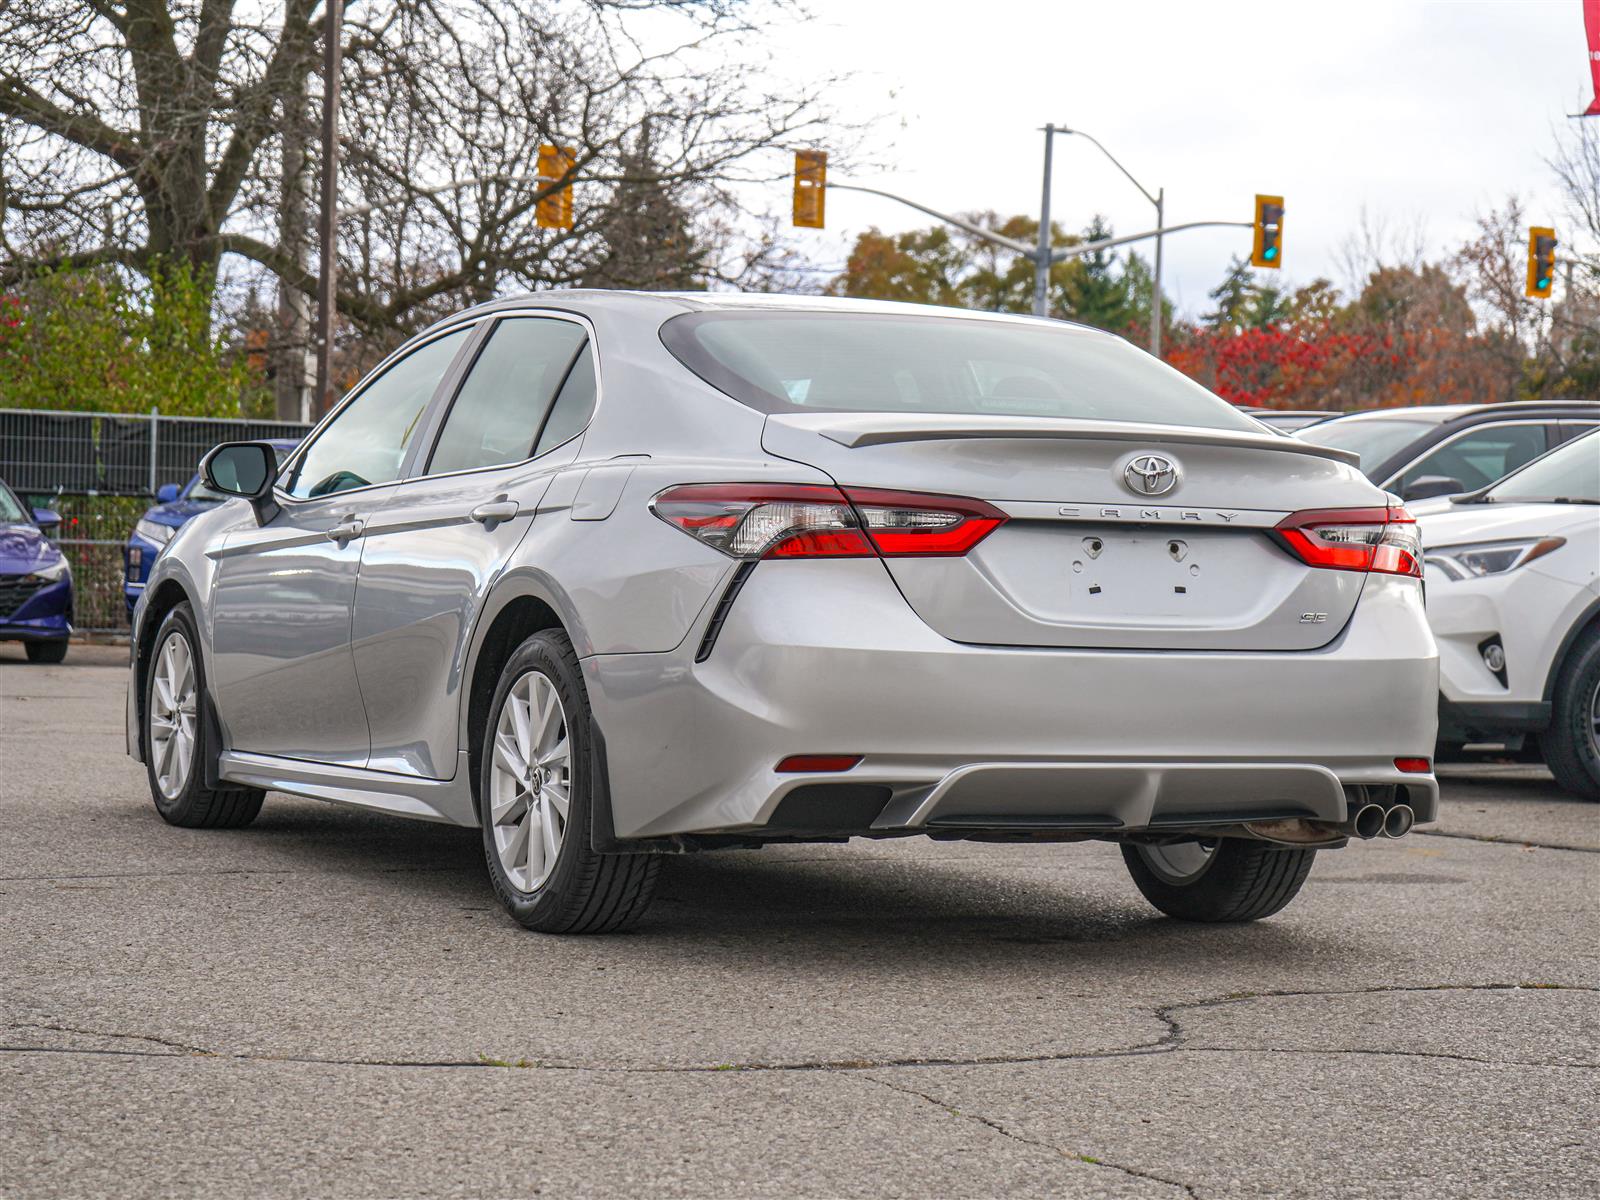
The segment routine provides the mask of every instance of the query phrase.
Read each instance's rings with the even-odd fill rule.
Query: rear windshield
[[[660,332],[665,346],[695,374],[739,401],[767,413],[793,411],[945,413],[1147,422],[1261,432],[1261,426],[1198,384],[1118,338],[1071,326],[1033,326],[959,317],[741,311],[690,314],[667,321]]]
[[[1412,419],[1377,417],[1351,417],[1320,422],[1295,433],[1300,439],[1319,445],[1356,452],[1364,468],[1374,468],[1433,428],[1436,422]]]

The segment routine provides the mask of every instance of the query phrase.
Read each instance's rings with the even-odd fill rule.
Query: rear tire
[[[594,934],[624,930],[640,920],[651,901],[660,867],[659,855],[595,854],[589,838],[597,773],[591,735],[591,713],[575,652],[568,637],[559,630],[544,630],[523,641],[504,668],[491,705],[481,754],[479,814],[487,866],[494,889],[505,910],[525,928],[547,933]]]
[[[1317,855],[1314,849],[1285,849],[1240,838],[1215,839],[1204,855],[1185,849],[1207,843],[1180,843],[1170,846],[1121,845],[1123,857],[1136,886],[1149,902],[1168,916],[1187,921],[1210,923],[1248,922],[1270,916],[1284,908],[1299,892]]]
[[[249,825],[260,811],[266,793],[253,787],[205,787],[205,765],[218,748],[211,747],[205,722],[200,719],[201,698],[205,693],[204,669],[191,608],[184,602],[168,613],[157,632],[145,686],[143,717],[144,755],[151,794],[159,815],[170,824],[186,828],[238,828]]]
[[[24,643],[27,658],[31,663],[58,664],[64,661],[70,644],[67,639],[46,641],[29,641]]]
[[[1578,640],[1562,667],[1556,682],[1551,727],[1539,737],[1546,762],[1561,787],[1586,800],[1600,801],[1600,630],[1591,629]]]

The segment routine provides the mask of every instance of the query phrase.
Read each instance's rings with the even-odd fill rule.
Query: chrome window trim
[[[1421,461],[1466,436],[1488,429],[1501,429],[1517,426],[1548,426],[1554,418],[1521,418],[1507,421],[1481,421],[1466,427],[1429,447],[1391,474],[1389,478],[1377,485],[1386,489],[1396,489],[1401,478]],[[1554,448],[1558,443],[1547,444],[1544,453]]]
[[[419,471],[405,475],[395,482],[403,484],[423,480],[443,479],[486,472],[510,471],[536,463],[583,436],[591,426],[601,407],[604,389],[601,368],[602,364],[592,323],[580,315],[559,310],[543,309],[516,309],[497,311],[486,316],[492,337],[492,328],[504,319],[546,318],[562,320],[581,326],[586,332],[584,351],[591,355],[595,366],[595,401],[587,421],[575,434],[543,452],[524,459],[445,472]],[[470,365],[449,393],[449,401],[438,405],[442,411],[438,420],[430,419],[426,432],[430,439],[427,458],[431,460],[451,408],[470,371]],[[474,349],[473,366],[482,347],[481,343]],[[549,411],[544,415],[547,423]],[[542,433],[544,421],[538,432]]]
[[[401,473],[394,479],[314,497],[297,497],[283,487],[283,481],[298,465],[298,461],[334,421],[392,366],[415,351],[444,337],[466,330],[472,331],[441,379],[440,387],[450,378],[462,354],[472,346],[479,329],[491,317],[480,313],[408,340],[383,359],[333,408],[316,424],[282,465],[274,482],[273,497],[283,506],[300,505],[360,494],[406,481],[405,467],[414,456],[410,449],[402,459]],[[423,409],[422,433],[426,431],[439,395],[438,387]]]

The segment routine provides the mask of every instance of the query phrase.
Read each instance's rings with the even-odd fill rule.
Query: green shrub
[[[252,375],[246,357],[233,351],[211,330],[211,283],[185,265],[153,270],[149,278],[130,279],[114,270],[62,270],[30,280],[11,295],[0,297],[0,407],[105,412],[147,412],[154,406],[164,415],[227,417],[240,415],[241,401],[251,389]]]

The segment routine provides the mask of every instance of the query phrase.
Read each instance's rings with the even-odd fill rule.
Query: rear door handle
[[[513,519],[518,514],[519,504],[514,500],[498,499],[480,505],[471,510],[469,515],[472,520],[479,522],[491,530],[498,524]]]
[[[360,536],[364,528],[364,522],[350,515],[344,518],[341,523],[328,529],[325,534],[328,540],[336,542],[342,546],[355,538]]]

